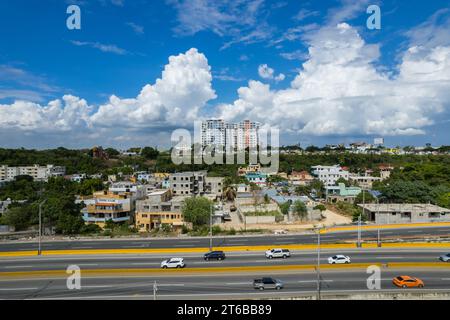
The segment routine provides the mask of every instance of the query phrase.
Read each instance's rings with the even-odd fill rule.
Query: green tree
[[[280,211],[281,211],[283,215],[288,215],[291,204],[289,201],[284,203],[279,206],[280,207]]]
[[[365,203],[374,203],[376,200],[376,198],[371,194],[365,190],[361,192],[356,196],[354,203],[357,204],[363,203],[363,199]]]
[[[158,155],[159,155],[159,151],[156,149],[152,147],[144,147],[141,151],[141,156],[148,160],[153,160],[157,159]]]
[[[204,197],[193,197],[191,198],[186,198],[183,202],[182,207],[182,211],[185,221],[192,223],[194,227],[200,227],[205,225],[209,225],[211,210],[211,206],[213,205],[212,201],[211,201]]]
[[[307,214],[307,210],[306,206],[302,201],[298,200],[293,203],[293,211],[301,220],[305,220],[303,219],[306,218]]]
[[[100,179],[86,179],[88,180],[84,180],[78,185],[77,192],[80,195],[86,196],[91,194],[97,191],[100,191],[104,189],[104,185],[102,180]]]
[[[326,211],[326,207],[322,204],[318,204],[320,205],[317,205],[312,209],[316,210],[320,210],[321,212]]]
[[[7,212],[2,216],[2,222],[10,226],[14,227],[15,231],[19,231],[26,230],[30,226],[32,214],[33,214],[33,208],[29,205],[23,205],[25,206],[20,206],[9,208]]]
[[[320,180],[316,179],[315,179],[310,183],[311,191],[315,191],[316,195],[320,198],[324,197],[323,196],[323,190],[324,186],[322,182]]]
[[[109,148],[105,149],[106,150],[104,151],[108,154],[109,158],[117,158],[120,154],[121,153],[117,150],[113,148]]]

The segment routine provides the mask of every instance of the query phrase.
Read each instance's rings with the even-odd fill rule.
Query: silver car
[[[439,258],[439,260],[445,262],[449,262],[450,260],[450,253],[446,253],[448,254],[441,255]]]
[[[283,282],[277,279],[265,277],[266,278],[255,279],[253,283],[254,289],[264,290],[267,289],[274,289],[279,290],[283,288],[284,286]]]

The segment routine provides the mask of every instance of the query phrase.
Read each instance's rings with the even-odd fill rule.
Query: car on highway
[[[347,264],[351,263],[351,261],[350,257],[342,255],[336,255],[328,258],[328,263],[331,264]]]
[[[285,259],[291,256],[290,251],[287,249],[269,249],[271,250],[267,250],[265,253],[266,258],[270,259],[277,258],[281,258]]]
[[[398,276],[393,279],[393,281],[392,281],[395,286],[403,288],[411,288],[415,287],[422,288],[424,287],[424,282],[421,280],[417,278],[408,276]]]
[[[208,261],[211,260],[218,260],[220,261],[225,259],[226,257],[224,252],[222,251],[212,251],[205,254],[204,255],[204,260]]]
[[[186,265],[183,258],[171,258],[161,262],[161,268],[165,269],[168,268],[184,268]]]
[[[280,280],[268,277],[263,277],[265,278],[256,279],[253,281],[253,285],[254,289],[264,290],[267,289],[272,289],[279,290],[283,289],[284,285],[282,281]]]
[[[450,253],[446,253],[448,254],[441,255],[439,258],[440,261],[445,262],[450,262]]]

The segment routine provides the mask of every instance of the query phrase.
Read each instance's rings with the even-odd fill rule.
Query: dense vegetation
[[[86,233],[92,231],[96,231],[91,227],[85,226],[80,213],[81,206],[75,203],[75,194],[88,194],[103,188],[103,181],[95,180],[86,180],[80,184],[66,180],[62,178],[51,178],[47,183],[39,182],[35,182],[28,176],[17,177],[15,181],[8,183],[2,188],[0,188],[0,200],[12,199],[12,201],[25,200],[25,203],[13,203],[5,214],[0,219],[0,224],[5,224],[14,226],[16,231],[24,230],[32,226],[36,226],[39,222],[38,218],[39,206],[42,202],[42,216],[43,226],[47,228],[53,228],[58,234],[71,234]]]
[[[331,165],[338,164],[349,167],[351,172],[362,172],[366,169],[373,169],[376,175],[378,164],[390,164],[396,168],[389,179],[374,185],[374,189],[383,192],[379,202],[431,203],[450,208],[450,155],[397,155],[353,154],[346,152],[335,152],[326,154],[316,153],[297,155],[280,155],[280,170],[289,173],[293,171],[310,171],[311,165]],[[18,166],[38,164],[42,165],[51,164],[65,166],[68,174],[80,173],[93,174],[101,173],[104,180],[107,174],[119,173],[130,174],[135,171],[168,172],[198,170],[208,170],[208,176],[226,176],[226,185],[244,182],[244,178],[237,176],[238,164],[230,165],[193,165],[174,165],[169,152],[162,152],[150,147],[137,148],[138,155],[133,157],[123,156],[116,150],[111,148],[105,149],[109,159],[93,159],[91,150],[70,150],[63,148],[51,150],[0,149],[0,165]],[[63,179],[51,179],[48,183],[34,182],[28,177],[17,177],[16,181],[7,183],[0,188],[0,199],[27,200],[22,204],[15,203],[1,219],[0,223],[13,225],[18,230],[23,230],[37,224],[38,206],[44,199],[48,200],[43,206],[45,225],[55,227],[58,233],[67,234],[89,232],[91,227],[84,226],[80,214],[80,207],[74,204],[75,194],[87,195],[105,187],[102,180],[89,179],[77,184]],[[207,224],[207,208],[211,204],[205,203],[189,203],[185,217],[196,226]],[[315,181],[311,187],[297,187],[296,192],[300,194],[307,194],[314,190],[319,197],[323,197],[321,182]],[[366,202],[376,201],[367,193],[364,198]],[[354,216],[360,214],[353,208],[348,208]],[[281,206],[282,214],[287,214],[287,207]],[[278,182],[284,180],[274,177],[272,182]],[[236,197],[230,188],[229,197]],[[298,207],[298,213],[302,215],[303,209]],[[358,196],[357,203],[362,201]]]

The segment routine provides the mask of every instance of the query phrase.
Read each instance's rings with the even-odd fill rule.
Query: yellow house
[[[153,176],[158,180],[163,180],[170,177],[170,174],[168,173],[162,173],[156,172],[158,173],[154,173]]]
[[[172,198],[170,190],[157,190],[148,195],[148,198],[144,200],[140,200],[136,202],[136,212],[135,221],[136,227],[139,232],[147,232],[153,229],[161,227],[163,225],[170,225],[176,230],[181,228],[184,224],[183,217],[181,210],[183,200],[187,197],[179,196]]]

